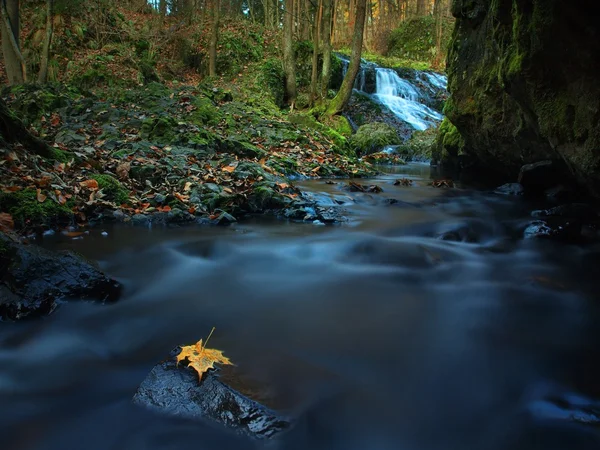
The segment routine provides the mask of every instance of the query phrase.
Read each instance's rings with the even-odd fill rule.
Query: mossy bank
[[[451,124],[446,125],[438,140],[436,157],[453,166],[461,157],[484,172],[494,172],[507,179],[516,178],[520,165],[550,159],[564,166],[564,174],[570,174],[596,196],[600,195],[600,86],[597,81],[600,65],[600,42],[597,37],[600,27],[596,17],[588,12],[587,6],[592,7],[591,1],[573,3],[556,0],[542,0],[534,2],[527,0],[454,0],[452,11],[457,20],[448,55],[449,90],[451,94],[444,110]]]

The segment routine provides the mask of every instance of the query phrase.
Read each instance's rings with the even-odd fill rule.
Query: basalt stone
[[[558,206],[544,210],[537,210],[532,212],[531,215],[536,218],[545,217],[556,217],[571,218],[585,220],[591,220],[598,219],[598,211],[589,205],[582,203],[573,203]]]
[[[140,386],[133,398],[133,402],[161,413],[202,421],[216,421],[240,434],[259,439],[270,438],[289,427],[290,423],[289,419],[265,406],[250,399],[221,381],[213,372],[204,374],[200,382],[195,371],[187,368],[179,367],[171,360],[156,365]]]
[[[497,194],[504,195],[515,196],[524,194],[524,190],[523,186],[519,183],[507,183],[501,186],[500,186],[493,191]]]
[[[63,301],[83,299],[110,302],[117,300],[121,292],[121,285],[103,273],[89,261],[72,252],[52,252],[34,245],[24,245],[0,233],[0,319],[17,320],[49,314]]]
[[[546,160],[522,166],[519,173],[518,181],[526,191],[531,192],[540,193],[557,185],[562,175],[556,163],[550,160]]]

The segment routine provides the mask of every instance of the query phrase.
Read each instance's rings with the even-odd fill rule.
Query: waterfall
[[[418,88],[407,80],[403,79],[392,69],[376,68],[376,93],[373,95],[377,100],[388,108],[398,117],[409,124],[414,128],[418,130],[424,130],[442,120],[443,116],[438,112],[419,102],[423,95]]]
[[[424,130],[435,125],[443,119],[442,113],[424,104],[432,96],[441,91],[447,91],[447,79],[444,75],[432,72],[420,71],[411,71],[411,81],[401,77],[396,70],[380,67],[375,64],[363,60],[353,88],[372,98],[389,109],[396,117],[412,126],[415,130]],[[342,70],[345,77],[350,61],[342,55],[338,55],[342,62]]]

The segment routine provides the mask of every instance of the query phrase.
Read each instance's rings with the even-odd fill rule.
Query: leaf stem
[[[210,331],[209,335],[204,343],[204,344],[201,349],[201,352],[205,347],[206,349],[206,346],[215,329],[215,328],[213,325],[211,332]]]

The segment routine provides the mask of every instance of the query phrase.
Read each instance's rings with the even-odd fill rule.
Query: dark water
[[[426,186],[428,166],[412,166],[374,180],[385,190],[380,194],[349,193],[318,180],[303,184],[324,202],[343,203],[350,222],[339,227],[259,221],[223,228],[137,229],[113,227],[104,238],[98,229],[76,241],[59,235],[44,241],[51,248],[71,248],[100,261],[103,268],[126,285],[126,296],[114,306],[71,302],[45,320],[0,325],[0,449],[5,450],[125,449],[130,450],[225,448],[467,450],[600,449],[598,428],[566,419],[573,416],[589,421],[600,395],[600,311],[598,307],[599,246],[581,247],[521,239],[532,205],[520,200],[461,189],[441,190]],[[275,404],[298,415],[298,425],[274,443],[253,443],[234,436],[219,427],[156,415],[130,403],[131,397],[150,369],[178,344],[189,344],[206,335],[213,325],[218,327],[210,342],[236,362],[238,371],[267,389]],[[396,187],[390,183],[400,175],[416,179],[416,187]],[[574,410],[564,407],[568,402],[582,407]]]

